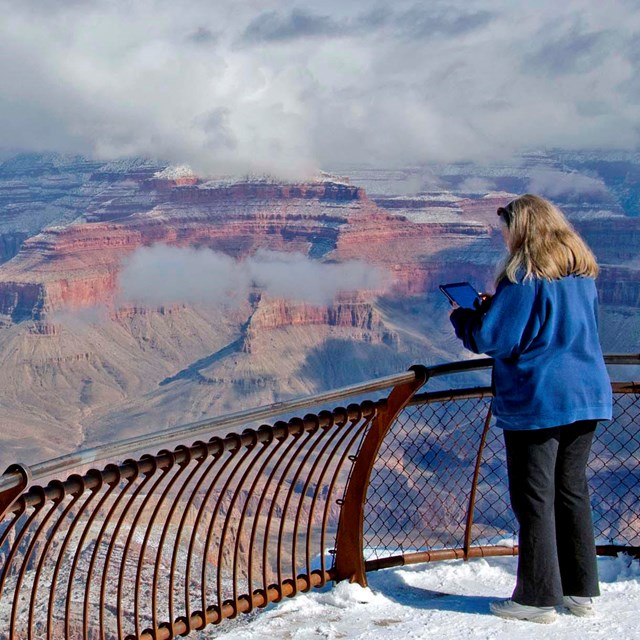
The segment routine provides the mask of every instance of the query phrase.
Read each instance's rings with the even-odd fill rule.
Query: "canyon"
[[[589,155],[529,156],[517,165],[495,167],[457,166],[384,172],[367,169],[341,169],[295,185],[267,177],[206,179],[153,161],[139,159],[106,163],[52,154],[22,154],[0,163],[0,382],[2,386],[3,430],[2,463],[39,461],[74,449],[349,384],[403,370],[415,362],[428,364],[467,357],[447,325],[448,304],[436,290],[442,281],[468,280],[481,290],[491,290],[494,271],[504,252],[495,209],[534,182],[541,170],[572,175],[599,167]],[[160,245],[216,252],[233,260],[238,269],[261,251],[300,256],[313,265],[367,265],[385,276],[377,285],[340,292],[324,305],[273,294],[254,284],[249,292],[238,292],[232,303],[167,301],[157,305],[122,299],[122,268],[138,250]],[[599,282],[604,348],[611,351],[637,351],[640,296],[640,223],[633,188],[611,175],[611,159],[595,193],[585,195],[569,190],[554,197],[595,251],[603,269]],[[423,188],[421,182],[431,182],[438,171],[440,186]],[[202,273],[201,280],[214,280],[217,274]]]

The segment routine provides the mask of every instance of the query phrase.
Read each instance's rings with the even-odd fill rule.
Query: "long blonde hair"
[[[508,229],[509,255],[497,275],[496,283],[506,278],[515,284],[519,277],[556,280],[569,275],[596,277],[599,271],[594,255],[559,209],[543,198],[528,193],[513,201],[504,209],[499,210]]]

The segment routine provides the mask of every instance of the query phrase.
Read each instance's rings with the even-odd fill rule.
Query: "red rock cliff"
[[[379,314],[363,296],[353,296],[349,298],[343,296],[340,300],[331,305],[325,306],[285,300],[261,298],[246,330],[243,348],[246,352],[253,352],[256,337],[262,334],[265,330],[293,326],[308,326],[319,325],[333,327],[342,327],[356,330],[354,337],[364,341],[375,343],[393,344],[397,342],[397,335],[386,327]]]

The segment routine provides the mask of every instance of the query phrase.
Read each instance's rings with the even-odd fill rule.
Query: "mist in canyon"
[[[338,263],[326,263],[315,261],[304,254],[260,249],[244,260],[234,260],[223,252],[166,245],[155,245],[151,247],[140,247],[127,257],[119,274],[117,301],[124,303],[138,303],[154,306],[179,303],[197,305],[239,306],[254,288],[271,297],[319,305],[328,305],[342,292],[376,291],[382,294],[386,280],[384,271],[376,266],[355,260]]]

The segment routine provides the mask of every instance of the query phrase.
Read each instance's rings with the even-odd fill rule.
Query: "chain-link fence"
[[[407,407],[400,415],[384,439],[369,485],[365,515],[364,547],[367,560],[441,549],[464,549],[474,475],[484,427],[492,399],[480,393],[474,398],[464,397],[432,401],[427,396],[423,403]],[[640,547],[640,396],[636,393],[615,393],[614,398],[614,420],[598,426],[588,470],[597,544],[629,547]],[[473,524],[466,541],[472,547],[508,547],[517,544],[517,524],[510,507],[502,430],[491,425],[487,431],[480,462],[473,511]]]

